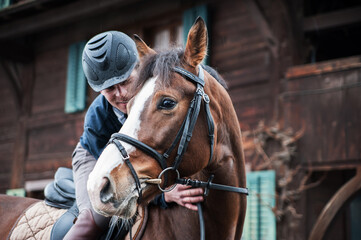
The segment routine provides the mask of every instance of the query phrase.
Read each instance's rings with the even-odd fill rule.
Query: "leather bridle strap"
[[[207,119],[208,133],[210,141],[210,157],[208,162],[208,166],[210,164],[213,157],[214,135],[214,123],[210,110],[209,104],[210,100],[208,96],[204,91],[204,88],[203,90],[205,84],[204,79],[204,72],[203,68],[199,65],[199,76],[197,76],[179,67],[174,67],[173,70],[187,79],[195,83],[196,83],[197,87],[195,94],[195,95],[192,101],[196,101],[195,106],[196,104],[196,108],[194,111],[194,115],[192,121],[192,127],[189,129],[191,130],[188,136],[190,136],[189,141],[192,134],[192,132],[198,116],[200,110],[201,100],[202,99],[203,99],[206,116]],[[191,105],[190,108],[192,107]],[[178,165],[179,167],[179,162]]]
[[[109,142],[108,144],[110,143],[114,143],[120,152],[122,156],[124,161],[127,165],[128,166],[135,181],[136,187],[139,195],[138,202],[140,202],[142,198],[142,193],[141,186],[138,175],[137,174],[134,168],[130,162],[128,153],[126,151],[124,147],[120,142],[118,139],[112,137]]]
[[[135,146],[150,156],[157,160],[159,164],[162,168],[163,169],[167,167],[165,160],[161,154],[156,151],[152,148],[140,141],[124,134],[120,133],[114,133],[113,135],[112,133],[111,139],[116,139],[127,143],[133,146]]]

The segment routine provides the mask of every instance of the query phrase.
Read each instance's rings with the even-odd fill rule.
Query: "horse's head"
[[[135,40],[141,60],[138,74],[139,79],[135,80],[134,88],[137,93],[128,105],[128,118],[119,133],[130,137],[150,147],[162,156],[171,146],[177,135],[178,131],[182,127],[191,103],[196,91],[196,85],[180,74],[174,71],[174,67],[181,67],[197,76],[202,69],[197,68],[206,55],[207,47],[207,31],[203,19],[198,19],[189,32],[186,46],[184,50],[173,50],[162,53],[157,53],[146,45],[138,36]],[[164,168],[152,155],[128,142],[120,139],[119,143],[123,145],[129,157],[130,166],[125,163],[124,157],[116,144],[110,144],[105,148],[89,178],[88,185],[88,190],[94,209],[100,213],[107,216],[116,215],[126,219],[131,218],[136,212],[139,195],[138,187],[142,189],[142,203],[146,203],[152,200],[159,192],[157,186],[146,181],[157,178]],[[211,155],[206,116],[205,112],[202,110],[196,123],[191,140],[179,166],[178,171],[183,176],[191,176],[207,166]],[[212,88],[222,88],[218,82],[204,71],[204,80],[208,86],[204,89],[211,95],[218,93]],[[175,143],[174,149],[165,160],[165,167],[174,166],[175,160],[179,143]],[[175,171],[169,171],[167,185],[173,184],[175,176]],[[139,187],[135,178],[139,179]],[[136,177],[134,175],[131,168],[135,171]],[[162,178],[164,183],[164,174]]]

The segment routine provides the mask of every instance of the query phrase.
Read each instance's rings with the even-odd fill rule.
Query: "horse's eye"
[[[158,109],[170,110],[174,108],[176,105],[177,104],[176,101],[173,100],[168,98],[165,98],[161,100],[158,104]]]

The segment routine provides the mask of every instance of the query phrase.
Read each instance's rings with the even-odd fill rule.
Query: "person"
[[[133,80],[137,77],[138,55],[134,41],[124,33],[116,31],[108,31],[95,36],[87,42],[83,51],[82,60],[83,70],[89,84],[93,90],[100,93],[91,104],[87,111],[84,121],[84,130],[79,142],[75,148],[72,157],[72,164],[76,194],[76,201],[79,211],[79,215],[74,224],[63,239],[98,239],[109,226],[110,218],[105,217],[95,212],[92,207],[89,199],[86,186],[89,174],[93,169],[101,153],[105,147],[112,134],[120,130],[127,118],[127,104],[130,99],[128,93],[129,87]],[[169,203],[173,202],[192,210],[197,210],[197,206],[193,203],[203,201],[203,190],[200,188],[189,188],[189,186],[182,186],[178,185],[174,190],[157,196],[153,203],[167,209]]]

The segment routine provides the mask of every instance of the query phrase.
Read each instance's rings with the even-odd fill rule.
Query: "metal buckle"
[[[205,93],[203,95],[203,99],[207,104],[211,101],[210,100],[209,96]]]
[[[203,96],[204,94],[204,92],[202,88],[201,87],[197,87],[196,91],[197,95]]]

